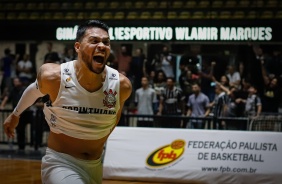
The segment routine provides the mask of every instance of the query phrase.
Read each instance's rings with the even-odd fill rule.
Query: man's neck
[[[99,90],[102,86],[106,76],[106,70],[99,74],[97,74],[91,71],[87,68],[83,62],[75,61],[74,62],[74,66],[77,79],[77,80],[81,86],[85,89],[90,92],[93,92]]]

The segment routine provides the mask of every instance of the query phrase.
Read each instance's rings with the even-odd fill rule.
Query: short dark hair
[[[193,85],[191,86],[196,85],[201,88],[200,83],[196,81],[195,81],[191,84]]]
[[[11,52],[12,51],[8,48],[7,47],[4,51],[5,55],[9,55]]]
[[[100,28],[104,30],[108,33],[109,27],[103,22],[99,20],[89,20],[85,22],[79,26],[77,32],[76,36],[76,40],[74,41],[78,42],[81,41],[81,40],[83,37],[87,29],[95,27]]]
[[[172,82],[175,82],[175,78],[173,77],[167,77],[166,80],[172,80]]]

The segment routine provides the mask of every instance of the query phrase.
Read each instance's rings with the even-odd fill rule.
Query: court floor
[[[0,172],[1,184],[41,184],[40,167],[41,163],[41,159],[44,154],[44,148],[36,151],[31,149],[28,149],[24,151],[11,150],[7,149],[3,149],[3,145],[0,145]],[[131,181],[109,180],[103,180],[103,184],[169,184],[167,183],[153,182]]]

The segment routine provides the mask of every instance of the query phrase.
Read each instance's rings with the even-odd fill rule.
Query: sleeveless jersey
[[[74,60],[66,63],[61,64],[61,82],[59,91],[56,100],[50,105],[44,104],[44,110],[45,118],[52,132],[57,133],[61,133],[71,137],[89,140],[96,140],[104,137],[109,134],[114,127],[117,119],[116,115],[120,107],[119,101],[120,95],[120,83],[118,71],[107,66],[106,67],[106,77],[102,87],[97,91],[93,92],[89,92],[80,85],[76,77],[74,66]]]

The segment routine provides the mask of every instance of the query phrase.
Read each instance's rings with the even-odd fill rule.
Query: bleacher
[[[130,1],[116,1],[118,0],[110,1],[109,0],[103,1],[99,0],[95,1],[85,0],[80,1],[46,0],[39,1],[33,0],[2,0],[0,3],[0,20],[80,20],[92,18],[94,19],[111,20],[148,20],[152,19],[159,20],[181,20],[214,19],[282,19],[282,1],[278,0],[188,0],[162,1],[158,0]]]

